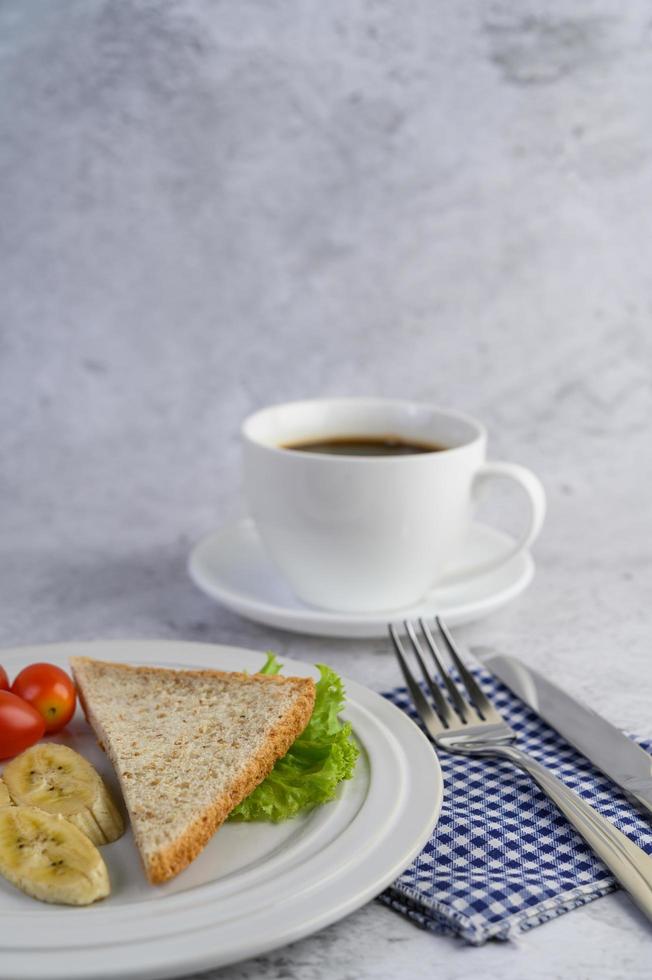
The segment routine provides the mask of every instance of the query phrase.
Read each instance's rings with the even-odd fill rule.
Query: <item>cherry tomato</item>
[[[27,702],[37,710],[44,720],[46,733],[51,734],[57,732],[67,724],[74,714],[76,703],[76,692],[74,684],[66,672],[54,665],[46,663],[35,663],[23,669],[16,677],[11,687],[12,693]]]
[[[17,696],[9,691],[0,691],[0,759],[9,758],[20,753],[37,742],[45,734],[45,722],[37,710]]]
[[[0,690],[9,690],[10,687],[8,677],[6,672],[2,666],[0,666]]]

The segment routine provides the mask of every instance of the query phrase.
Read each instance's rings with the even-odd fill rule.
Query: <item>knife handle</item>
[[[652,921],[652,856],[647,854],[549,771],[521,750],[511,745],[492,747],[492,754],[507,758],[532,777],[544,792],[558,807],[572,825],[604,863],[650,921]]]

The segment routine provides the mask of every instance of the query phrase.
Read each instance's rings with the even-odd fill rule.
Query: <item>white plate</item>
[[[326,926],[367,902],[397,877],[422,848],[438,818],[443,793],[441,773],[434,750],[416,726],[387,700],[352,681],[346,681],[347,701],[343,716],[350,721],[362,750],[353,780],[343,783],[339,799],[285,824],[225,824],[188,869],[164,886],[150,886],[146,882],[130,831],[120,840],[102,849],[113,885],[111,897],[88,908],[49,906],[32,900],[0,878],[0,976],[14,980],[96,980],[175,977],[231,963],[288,943]],[[178,667],[258,670],[266,658],[259,652],[215,645],[160,641],[110,641],[19,648],[0,652],[0,661],[12,677],[26,663],[45,660],[66,667],[69,655],[83,655],[124,662]],[[121,798],[111,768],[79,711],[69,728],[53,740],[67,742],[94,763]],[[317,677],[314,666],[284,658],[284,673]]]
[[[309,606],[296,597],[266,554],[252,520],[245,518],[208,535],[195,546],[189,558],[189,572],[193,580],[204,592],[246,618],[289,631],[325,636],[356,638],[386,636],[387,622],[439,614],[452,626],[481,618],[512,600],[528,586],[534,574],[534,563],[529,552],[522,552],[495,570],[481,575],[465,574],[465,568],[469,569],[506,552],[514,543],[509,536],[481,523],[472,524],[464,550],[464,564],[454,569],[455,581],[443,582],[414,606],[377,613],[360,614],[333,612]]]

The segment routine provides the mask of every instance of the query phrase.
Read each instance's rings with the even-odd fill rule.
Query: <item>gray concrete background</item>
[[[535,555],[539,572],[530,591],[513,606],[463,631],[467,641],[488,643],[544,666],[621,726],[650,735],[651,439],[652,18],[645,2],[457,3],[137,2],[6,0],[0,6],[0,476],[1,536],[0,639],[6,645],[99,637],[157,637],[229,642],[320,660],[380,690],[397,676],[384,644],[295,637],[246,623],[196,592],[184,573],[188,550],[197,537],[241,512],[238,425],[247,412],[272,401],[321,394],[379,393],[423,398],[475,413],[489,424],[494,457],[520,460],[540,473],[549,493],[550,513]],[[515,946],[470,951],[422,933],[375,903],[339,924],[286,950],[218,973],[222,978],[330,978],[465,977],[644,977],[649,934],[623,897],[612,896],[533,932]],[[511,522],[510,505],[496,511]]]

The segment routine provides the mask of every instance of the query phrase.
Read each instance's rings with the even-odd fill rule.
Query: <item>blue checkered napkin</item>
[[[420,855],[379,899],[432,932],[459,936],[470,944],[479,945],[491,938],[506,940],[616,889],[614,878],[531,779],[506,762],[440,753],[444,784],[444,799],[438,825]],[[647,852],[652,854],[652,823],[631,806],[615,786],[500,683],[481,669],[474,671],[486,693],[519,736],[518,745],[562,779]],[[417,720],[408,692],[402,688],[384,695]],[[652,752],[652,742],[639,741],[643,747]]]

